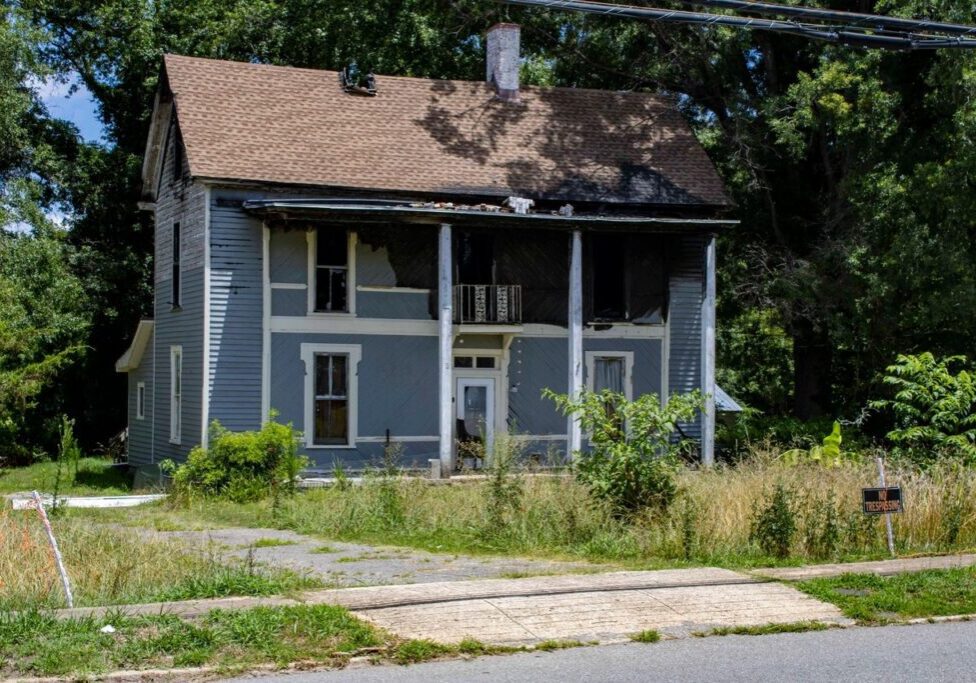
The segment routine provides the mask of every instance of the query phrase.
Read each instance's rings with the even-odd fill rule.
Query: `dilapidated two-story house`
[[[317,468],[357,468],[379,456],[388,443],[401,444],[407,464],[439,459],[445,473],[454,469],[458,441],[510,433],[528,451],[561,458],[586,447],[578,425],[562,416],[541,392],[613,389],[630,397],[703,389],[708,398],[700,419],[684,430],[701,441],[703,459],[711,458],[714,426],[714,338],[715,236],[733,224],[720,178],[672,101],[657,94],[519,86],[519,27],[501,23],[487,32],[487,81],[465,82],[372,75],[361,83],[341,73],[166,55],[144,163],[144,207],[156,216],[154,319],[142,321],[117,369],[129,376],[129,460],[136,467],[182,458],[206,437],[213,419],[232,430],[257,429],[273,410],[303,432],[303,449]]]

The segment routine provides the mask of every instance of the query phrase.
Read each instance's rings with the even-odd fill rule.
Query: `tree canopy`
[[[681,27],[548,11],[514,9],[489,0],[335,0],[2,0],[6,21],[0,31],[0,227],[43,226],[54,208],[66,215],[63,236],[35,230],[28,239],[53,240],[63,257],[62,266],[83,291],[91,321],[77,328],[90,352],[62,371],[82,376],[105,398],[98,405],[65,392],[61,401],[79,417],[79,433],[88,440],[103,439],[124,425],[122,381],[111,371],[139,317],[151,309],[152,225],[138,209],[139,172],[161,57],[164,52],[330,69],[353,62],[382,74],[478,79],[483,78],[483,33],[494,22],[503,18],[523,24],[523,79],[536,84],[661,91],[674,97],[722,174],[743,224],[722,238],[719,247],[719,378],[735,396],[768,413],[808,417],[856,413],[880,385],[880,373],[900,353],[972,354],[976,327],[976,256],[973,245],[976,171],[976,55],[965,52],[885,52],[821,44],[793,36],[715,27]],[[106,144],[84,144],[70,126],[49,116],[30,87],[40,79],[76,77],[93,93],[108,134]],[[853,10],[976,24],[976,7],[960,0],[863,0]]]

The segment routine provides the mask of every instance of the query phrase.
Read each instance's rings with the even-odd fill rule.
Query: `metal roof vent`
[[[376,80],[375,75],[370,71],[364,74],[355,63],[351,63],[339,72],[340,83],[344,92],[356,95],[373,96],[377,95]]]

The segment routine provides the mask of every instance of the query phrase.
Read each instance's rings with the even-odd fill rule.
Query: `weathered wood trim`
[[[715,357],[716,341],[715,337],[716,277],[716,241],[714,235],[705,244],[705,270],[704,295],[702,303],[702,391],[704,395],[704,402],[702,422],[701,458],[702,464],[711,465],[714,461],[715,413]]]
[[[569,301],[568,318],[569,322],[568,343],[569,373],[569,396],[574,400],[578,399],[582,391],[583,379],[582,268],[582,236],[580,230],[574,230],[571,237],[570,258]],[[580,450],[582,438],[579,420],[574,416],[569,416],[567,422],[568,444],[568,453],[570,457]]]
[[[438,324],[439,348],[439,456],[442,476],[449,477],[453,469],[453,413],[452,409],[453,379],[453,302],[452,279],[453,274],[452,233],[451,224],[440,224],[438,253],[439,269],[438,308],[439,314]]]

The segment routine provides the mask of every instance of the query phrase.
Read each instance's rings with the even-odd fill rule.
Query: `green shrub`
[[[664,407],[656,394],[646,394],[633,401],[627,400],[623,395],[608,391],[599,393],[583,392],[578,400],[546,390],[542,395],[553,400],[564,414],[577,416],[590,441],[592,451],[578,458],[575,470],[577,478],[598,498],[609,502],[616,517],[630,517],[644,509],[664,510],[671,504],[676,492],[675,476],[679,463],[678,455],[687,449],[689,443],[672,439],[680,423],[691,421],[702,403],[699,392],[672,396]]]
[[[777,484],[771,497],[765,506],[755,506],[753,510],[753,517],[750,540],[758,544],[765,553],[778,558],[785,558],[789,556],[792,543],[797,528],[796,519],[796,512],[791,502],[792,492],[784,484]]]
[[[308,463],[308,459],[297,454],[297,446],[300,436],[290,423],[285,425],[275,422],[273,417],[259,431],[229,432],[216,421],[211,424],[209,447],[199,446],[193,449],[185,463],[177,466],[171,461],[164,461],[163,469],[172,473],[174,493],[178,499],[196,495],[224,497],[236,502],[246,502],[272,496],[276,501],[279,495],[293,492],[299,473]]]
[[[916,462],[926,462],[941,454],[961,456],[971,462],[976,461],[976,380],[969,370],[969,365],[965,356],[952,356],[938,359],[928,352],[917,355],[899,355],[895,364],[889,366],[883,382],[895,390],[894,398],[870,401],[871,408],[891,411],[895,419],[895,427],[886,437],[894,444],[899,454],[907,456]]]
[[[831,431],[822,441],[820,445],[815,445],[808,449],[795,448],[784,452],[780,455],[780,460],[783,464],[794,466],[804,463],[816,463],[826,467],[836,467],[848,462],[857,460],[858,454],[853,451],[845,451],[841,449],[842,440],[841,427],[840,423],[835,421]]]

